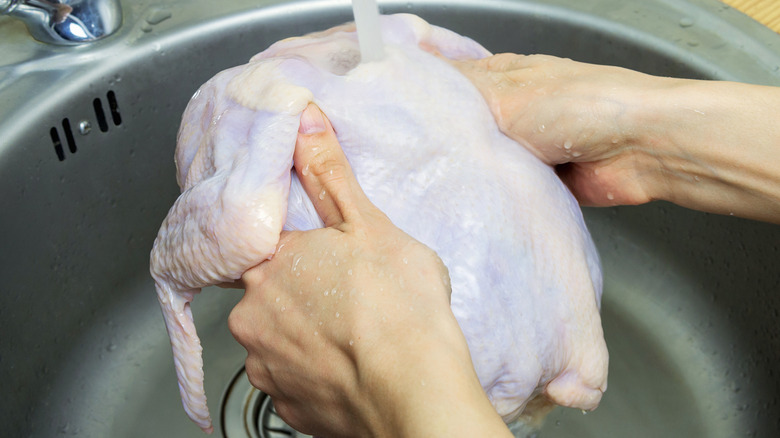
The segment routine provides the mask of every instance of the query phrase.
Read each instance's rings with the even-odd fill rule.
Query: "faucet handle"
[[[25,22],[30,33],[37,41],[58,45],[76,45],[98,40],[115,32],[121,26],[122,18],[121,7],[118,0],[0,0],[0,15],[9,15],[20,19]]]

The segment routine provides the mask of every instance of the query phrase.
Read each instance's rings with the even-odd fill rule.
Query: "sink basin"
[[[112,37],[80,48],[49,47],[31,39],[22,24],[0,16],[0,197],[1,203],[0,300],[0,423],[5,437],[195,437],[203,435],[181,409],[170,348],[148,270],[149,251],[159,225],[178,194],[173,159],[176,133],[183,108],[197,87],[221,69],[242,63],[278,39],[323,29],[352,19],[345,1],[140,1],[123,3],[124,26]],[[605,278],[603,322],[611,358],[609,387],[598,410],[587,415],[561,407],[550,415],[538,437],[691,437],[780,436],[780,227],[757,222],[690,211],[664,202],[637,207],[586,209],[585,216],[603,259]],[[383,12],[411,12],[477,40],[494,52],[545,53],[590,62],[620,65],[658,75],[733,80],[780,86],[780,37],[716,1],[628,0],[506,0],[380,1]],[[295,436],[281,425],[241,374],[245,352],[227,331],[227,315],[242,293],[209,288],[192,304],[203,346],[207,391],[217,436]]]

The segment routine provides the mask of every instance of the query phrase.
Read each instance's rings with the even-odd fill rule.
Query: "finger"
[[[304,189],[313,203],[315,208],[327,227],[337,227],[345,222],[352,222],[359,217],[361,209],[373,207],[360,187],[342,150],[332,126],[316,105],[310,104],[302,113],[294,157],[294,166]]]
[[[556,166],[556,172],[582,206],[600,206],[633,205],[643,204],[652,200],[641,185],[636,182],[640,180],[633,172],[620,169],[598,172],[598,163],[568,163]],[[613,163],[613,167],[619,167]]]
[[[279,240],[273,254],[258,264],[246,270],[239,279],[229,282],[224,282],[216,285],[220,288],[227,288],[246,289],[252,287],[259,287],[268,277],[267,270],[271,267],[270,262],[275,258],[283,254],[287,254],[285,247],[298,236],[300,235],[300,231],[294,231],[282,230],[280,234]]]
[[[252,386],[260,390],[271,397],[276,397],[280,393],[265,362],[259,359],[258,355],[249,354],[245,362],[245,370],[249,381]]]

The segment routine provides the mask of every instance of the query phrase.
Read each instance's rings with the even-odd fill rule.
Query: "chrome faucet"
[[[18,18],[25,22],[30,34],[36,39],[42,42],[58,45],[74,45],[96,41],[115,32],[121,25],[122,19],[121,8],[118,0],[0,0],[0,15],[6,15]]]

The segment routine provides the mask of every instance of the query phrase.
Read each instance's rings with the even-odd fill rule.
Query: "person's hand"
[[[636,142],[630,106],[640,104],[644,95],[667,85],[648,75],[620,68],[586,64],[545,55],[530,55],[500,54],[479,60],[452,62],[456,67],[475,84],[485,98],[502,132],[530,150],[545,163],[558,167],[559,174],[582,204],[594,205],[639,204],[650,200],[650,194],[636,173],[643,167],[637,161],[646,160],[646,156],[632,150]]]
[[[689,208],[780,223],[780,125],[777,120],[780,103],[780,88],[718,81],[702,81],[653,76],[617,67],[588,64],[550,56],[501,54],[478,60],[451,61],[482,93],[503,133],[523,145],[546,163],[556,167],[556,171],[582,205],[603,206],[640,204],[654,200],[667,200]]]
[[[280,416],[298,431],[322,436],[474,436],[485,430],[496,430],[491,436],[510,434],[486,398],[474,372],[466,342],[449,307],[450,289],[448,271],[435,253],[394,226],[388,218],[371,203],[360,188],[329,124],[317,107],[311,104],[303,113],[294,158],[296,172],[327,228],[301,232],[284,232],[273,258],[246,272],[242,278],[247,293],[229,316],[229,329],[247,350],[246,368],[251,384],[270,395]]]

